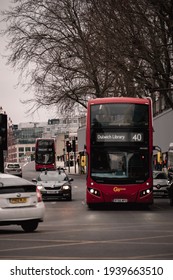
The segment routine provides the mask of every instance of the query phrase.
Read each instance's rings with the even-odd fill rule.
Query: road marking
[[[119,239],[111,240],[64,240],[60,239],[54,240],[45,239],[43,240],[39,240],[40,244],[42,242],[48,242],[53,243],[61,242],[61,244],[44,245],[36,246],[22,247],[18,248],[0,249],[0,252],[24,250],[47,248],[55,247],[70,246],[78,245],[95,244],[109,244],[116,243],[120,244],[125,242],[131,244],[135,244],[139,241],[146,240],[162,238],[173,237],[173,234],[168,234],[170,235],[162,235],[146,237],[132,238]],[[38,239],[23,239],[23,241],[39,242],[38,241]],[[146,242],[142,243],[138,243],[141,245],[146,244],[158,244],[158,242],[153,242],[151,243]],[[159,240],[159,244],[169,245],[173,243],[167,242],[160,242]],[[9,239],[11,241],[19,241],[19,239]],[[20,242],[22,241],[20,238]],[[8,239],[4,239],[7,240],[9,240]]]

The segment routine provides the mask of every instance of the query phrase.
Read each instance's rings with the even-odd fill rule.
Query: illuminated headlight
[[[65,190],[69,190],[70,188],[70,186],[66,185],[62,186],[62,189]]]
[[[150,192],[151,194],[151,189],[147,189],[140,192],[140,197],[142,197],[148,195]]]
[[[100,196],[100,191],[97,190],[93,188],[88,188],[89,192],[94,195],[96,196]]]
[[[43,190],[43,186],[42,185],[38,185],[37,187],[40,191]]]

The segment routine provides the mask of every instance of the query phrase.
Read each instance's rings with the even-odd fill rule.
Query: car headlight
[[[43,190],[43,186],[42,185],[38,185],[37,187],[40,191]]]
[[[69,190],[70,188],[71,187],[67,185],[63,185],[62,188],[64,190]]]

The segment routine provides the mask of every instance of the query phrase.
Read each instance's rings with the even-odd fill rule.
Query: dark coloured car
[[[64,199],[69,201],[72,200],[72,187],[71,183],[73,179],[68,177],[68,176],[63,169],[59,169],[55,171],[48,171],[46,170],[41,172],[36,181],[34,178],[32,182],[36,182],[37,185],[42,194],[43,200],[47,200]]]

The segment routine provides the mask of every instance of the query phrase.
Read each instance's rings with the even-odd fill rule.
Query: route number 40
[[[140,133],[137,133],[132,136],[132,140],[136,142],[141,142],[143,138],[142,136],[144,136]]]

